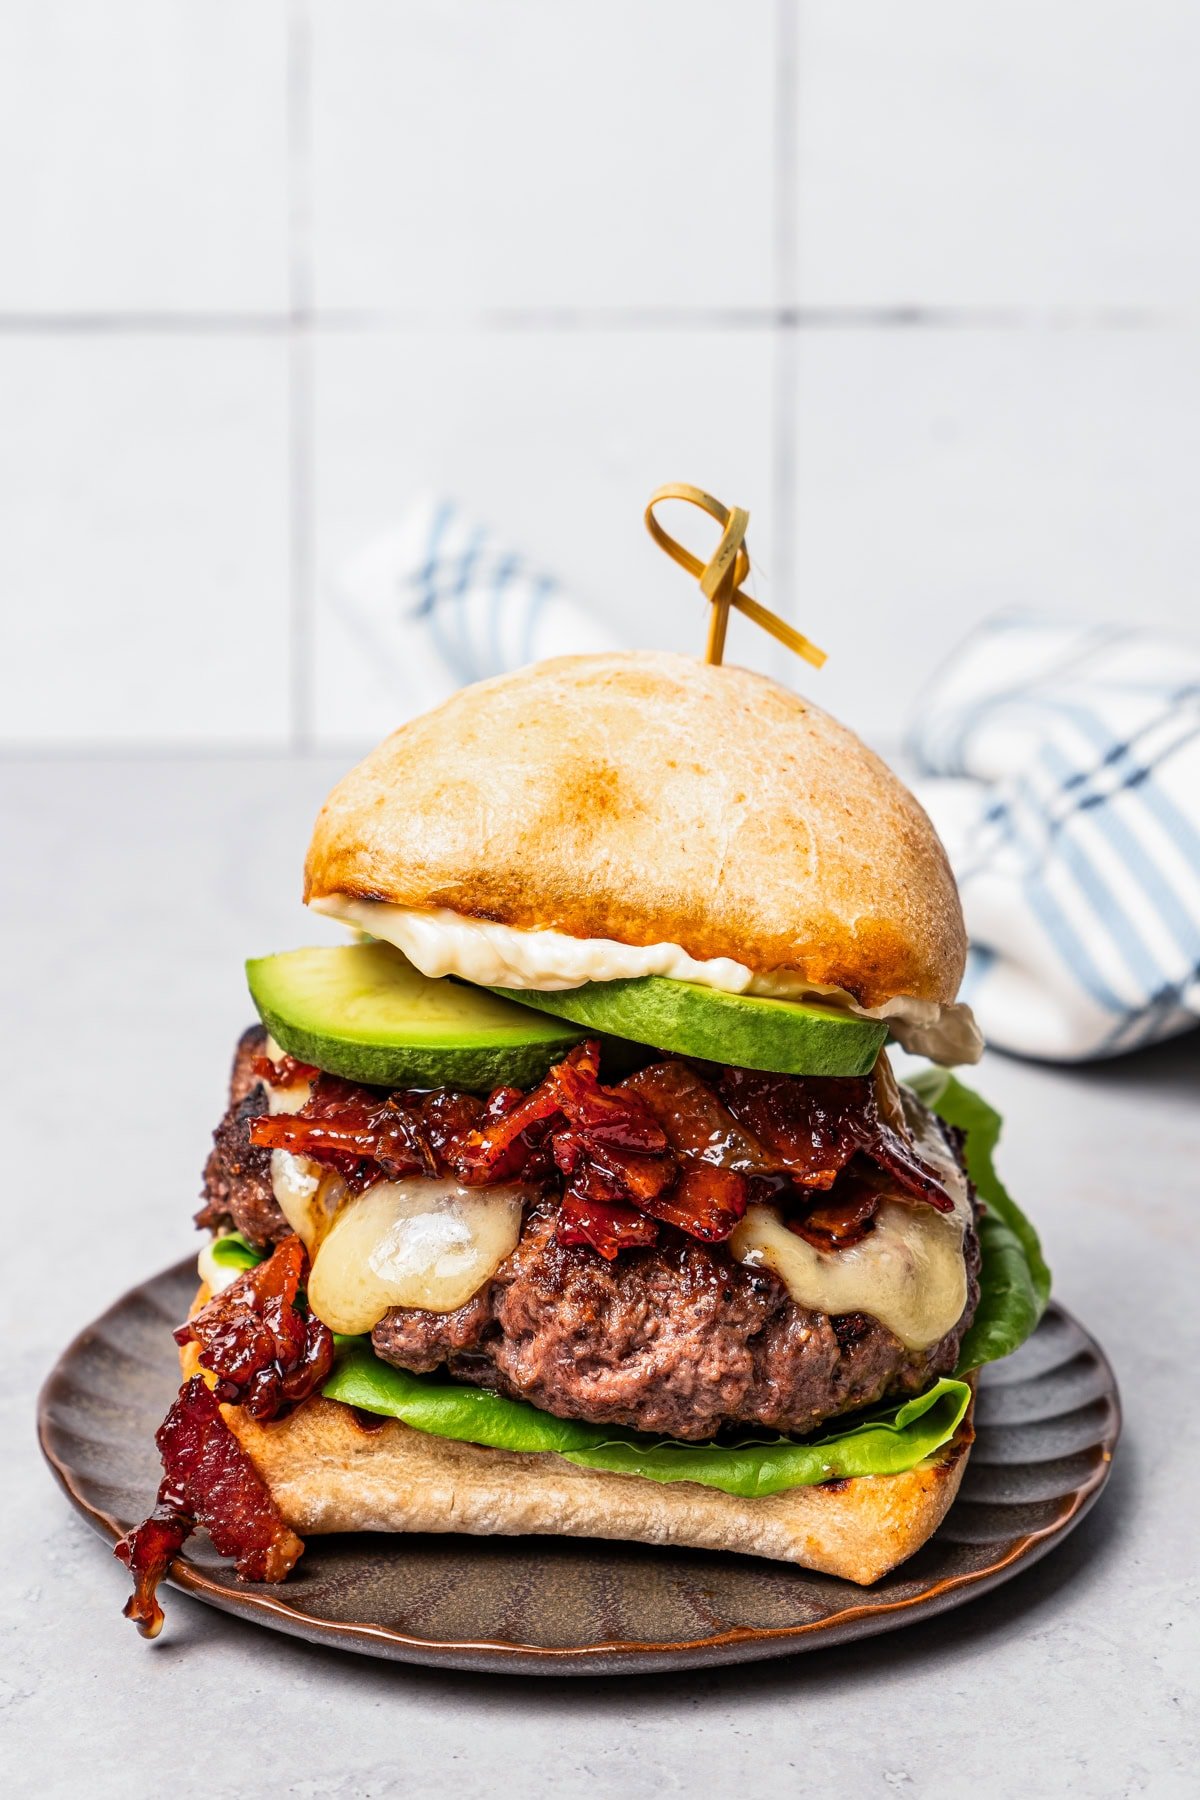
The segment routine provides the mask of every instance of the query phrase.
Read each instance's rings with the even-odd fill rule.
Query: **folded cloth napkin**
[[[367,545],[332,584],[332,604],[363,643],[395,699],[398,718],[410,717],[441,701],[460,686],[554,655],[606,651],[621,647],[614,636],[563,593],[556,579],[514,550],[500,534],[465,513],[450,500],[420,495],[402,514],[394,528]]]
[[[909,748],[926,779],[916,788],[945,842],[958,882],[972,948],[963,993],[990,1044],[1013,1052],[1066,1062],[1105,1057],[1181,1034],[1200,1022],[1200,650],[1141,631],[1089,627],[1005,615],[977,629],[938,674],[920,710]]]

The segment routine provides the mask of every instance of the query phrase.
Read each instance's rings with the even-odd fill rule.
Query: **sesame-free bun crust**
[[[958,1490],[974,1433],[970,1411],[953,1440],[934,1458],[903,1474],[867,1477],[746,1500],[690,1482],[663,1484],[646,1478],[583,1469],[552,1453],[520,1454],[434,1437],[387,1418],[373,1429],[360,1424],[352,1408],[315,1396],[282,1421],[260,1425],[238,1408],[222,1407],[226,1420],[258,1468],[288,1525],[302,1536],[348,1531],[459,1533],[471,1535],[556,1535],[618,1540],[752,1554],[871,1584],[914,1553],[939,1525]],[[197,1347],[192,1343],[181,1356],[185,1374],[198,1372]]]
[[[760,674],[671,654],[638,652],[554,659],[463,689],[438,708],[399,728],[337,785],[318,817],[306,865],[305,899],[344,895],[417,908],[440,908],[526,930],[544,929],[637,945],[676,943],[696,959],[731,957],[760,974],[790,970],[814,984],[842,988],[867,1007],[902,995],[949,1004],[961,980],[967,946],[954,878],[930,820],[908,790],[856,736],[810,702]]]

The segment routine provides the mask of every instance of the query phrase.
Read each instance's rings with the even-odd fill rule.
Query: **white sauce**
[[[312,901],[311,908],[398,947],[421,972],[432,978],[453,975],[480,985],[559,991],[587,983],[658,975],[730,993],[747,993],[769,998],[819,1001],[867,1018],[885,1020],[904,1049],[946,1064],[978,1062],[984,1045],[969,1007],[960,1003],[945,1005],[902,995],[873,1008],[861,1008],[843,989],[814,984],[791,970],[756,975],[749,967],[731,958],[694,959],[677,944],[634,946],[607,939],[581,939],[554,930],[528,931],[460,915],[449,909],[417,909],[335,895]]]

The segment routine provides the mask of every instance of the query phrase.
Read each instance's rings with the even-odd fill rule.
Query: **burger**
[[[269,954],[247,964],[259,1022],[242,1035],[204,1178],[199,1293],[176,1333],[184,1382],[157,1436],[164,1472],[154,1512],[116,1546],[135,1578],[127,1613],[150,1636],[162,1626],[156,1587],[196,1527],[253,1582],[285,1579],[312,1534],[354,1531],[555,1534],[687,1546],[779,1559],[868,1585],[918,1549],[952,1505],[971,1448],[974,1371],[1016,1347],[1037,1323],[1049,1286],[1036,1235],[994,1173],[997,1115],[948,1070],[979,1058],[980,1036],[958,994],[967,948],[955,881],[930,820],[887,766],[827,713],[762,675],[663,653],[558,658],[470,687],[394,733],[336,786],[318,817],[304,869],[307,906],[348,929],[345,943]],[[888,1040],[927,1063],[898,1080]]]

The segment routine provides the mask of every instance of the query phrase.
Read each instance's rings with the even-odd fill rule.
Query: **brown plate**
[[[959,1604],[1012,1576],[1059,1542],[1095,1501],[1107,1478],[1121,1423],[1114,1373],[1096,1342],[1064,1309],[1052,1303],[1036,1334],[1015,1356],[983,1372],[976,1410],[977,1438],[958,1499],[939,1531],[916,1556],[870,1589],[756,1558],[561,1539],[365,1535],[313,1538],[292,1579],[275,1588],[244,1584],[202,1539],[172,1566],[172,1583],[219,1609],[311,1641],[384,1658],[485,1671],[562,1675],[664,1670],[773,1657],[881,1632]],[[189,1260],[135,1288],[73,1341],[46,1382],[39,1403],[39,1436],[44,1453],[75,1508],[110,1543],[144,1515],[160,1476],[152,1437],[179,1383],[169,1330],[184,1317],[195,1290],[195,1264]]]

